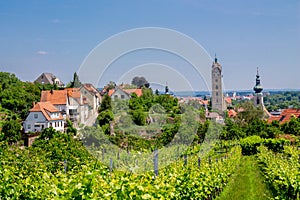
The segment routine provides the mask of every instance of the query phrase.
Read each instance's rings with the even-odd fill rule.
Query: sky
[[[0,0],[0,71],[5,71],[13,73],[23,81],[34,81],[42,72],[52,72],[65,83],[71,81],[74,72],[79,72],[84,63],[93,50],[109,38],[132,29],[139,29],[145,27],[157,27],[178,32],[192,39],[202,47],[207,56],[203,60],[202,68],[210,70],[215,53],[219,62],[222,66],[224,86],[225,90],[247,90],[252,89],[255,83],[256,68],[259,67],[263,87],[270,89],[300,89],[300,0],[247,0],[243,1],[237,0],[146,0],[119,1],[89,0],[84,1],[72,0],[9,0]],[[101,76],[101,80],[95,83],[100,88],[110,80],[120,83],[129,82],[135,75],[144,76],[150,83],[163,85],[167,84],[171,90],[206,90],[211,77],[202,77],[194,70],[192,65],[179,55],[159,49],[140,49],[118,57],[111,63],[108,70],[103,74],[96,76]],[[179,48],[186,47],[183,40],[173,40],[172,43]],[[84,82],[89,82],[89,78],[83,75]],[[126,43],[121,43],[117,48],[122,48]],[[102,67],[100,60],[96,67]],[[189,54],[195,53],[186,48]],[[91,77],[95,70],[90,70]],[[96,55],[100,58],[104,55]]]

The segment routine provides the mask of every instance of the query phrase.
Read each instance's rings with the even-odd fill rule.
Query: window
[[[257,99],[257,105],[261,104],[260,103],[259,99]]]
[[[215,82],[218,82],[218,79],[215,79]]]
[[[50,127],[52,127],[52,123],[50,123]]]
[[[218,92],[216,92],[216,96],[218,96]]]
[[[124,99],[126,97],[123,95],[121,95],[121,99]]]
[[[34,125],[35,128],[39,128],[41,126],[37,124]]]
[[[27,127],[29,129],[31,129],[31,124],[28,124]]]
[[[118,95],[114,95],[114,98],[118,98]]]
[[[218,85],[216,85],[216,89],[218,89]]]
[[[36,114],[38,113],[34,114],[34,118],[37,119],[38,118],[38,114]]]

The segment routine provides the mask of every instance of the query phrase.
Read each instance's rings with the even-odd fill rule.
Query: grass
[[[254,156],[244,156],[241,161],[240,165],[237,170],[236,174],[232,178],[232,179],[224,190],[221,194],[216,200],[263,200],[270,199],[272,196],[270,191],[267,186],[264,182],[264,179],[261,173]]]

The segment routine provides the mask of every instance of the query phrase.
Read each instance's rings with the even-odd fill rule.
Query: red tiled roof
[[[110,89],[108,92],[108,96],[111,96],[115,91],[115,89]]]
[[[67,104],[67,91],[65,90],[54,90],[50,91],[42,91],[41,96],[40,102],[46,102],[48,101],[55,105],[63,105]]]
[[[229,97],[225,97],[225,102],[228,104],[232,104],[232,99]]]
[[[290,108],[286,109],[285,108],[279,116],[271,116],[268,121],[269,123],[275,120],[279,121],[281,124],[286,122],[290,121],[292,117],[294,117],[299,118],[300,116],[300,109]]]
[[[28,111],[33,112],[42,112],[45,117],[48,121],[55,120],[62,120],[63,118],[61,114],[59,112],[55,107],[54,105],[49,102],[37,102],[39,103],[35,104],[33,108]],[[49,115],[48,112],[51,113],[59,113],[59,117],[57,118],[52,119]]]
[[[228,111],[228,117],[234,117],[238,114],[237,113],[235,110],[231,109],[229,110]]]
[[[122,90],[128,94],[130,94],[135,93],[138,97],[142,96],[142,89],[124,89]]]
[[[79,98],[81,97],[81,93],[79,88],[66,88],[65,90],[67,91],[68,97]]]

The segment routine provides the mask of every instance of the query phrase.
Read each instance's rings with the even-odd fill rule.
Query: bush
[[[281,138],[279,139],[267,139],[264,141],[264,145],[270,150],[274,151],[275,152],[283,152],[284,148],[284,146],[289,144],[290,142],[288,140]]]
[[[263,143],[264,139],[263,139],[258,136],[250,136],[246,138],[245,138],[240,141],[240,144],[242,148],[242,154],[245,155],[253,155],[257,153],[258,152],[257,147],[258,147]]]

